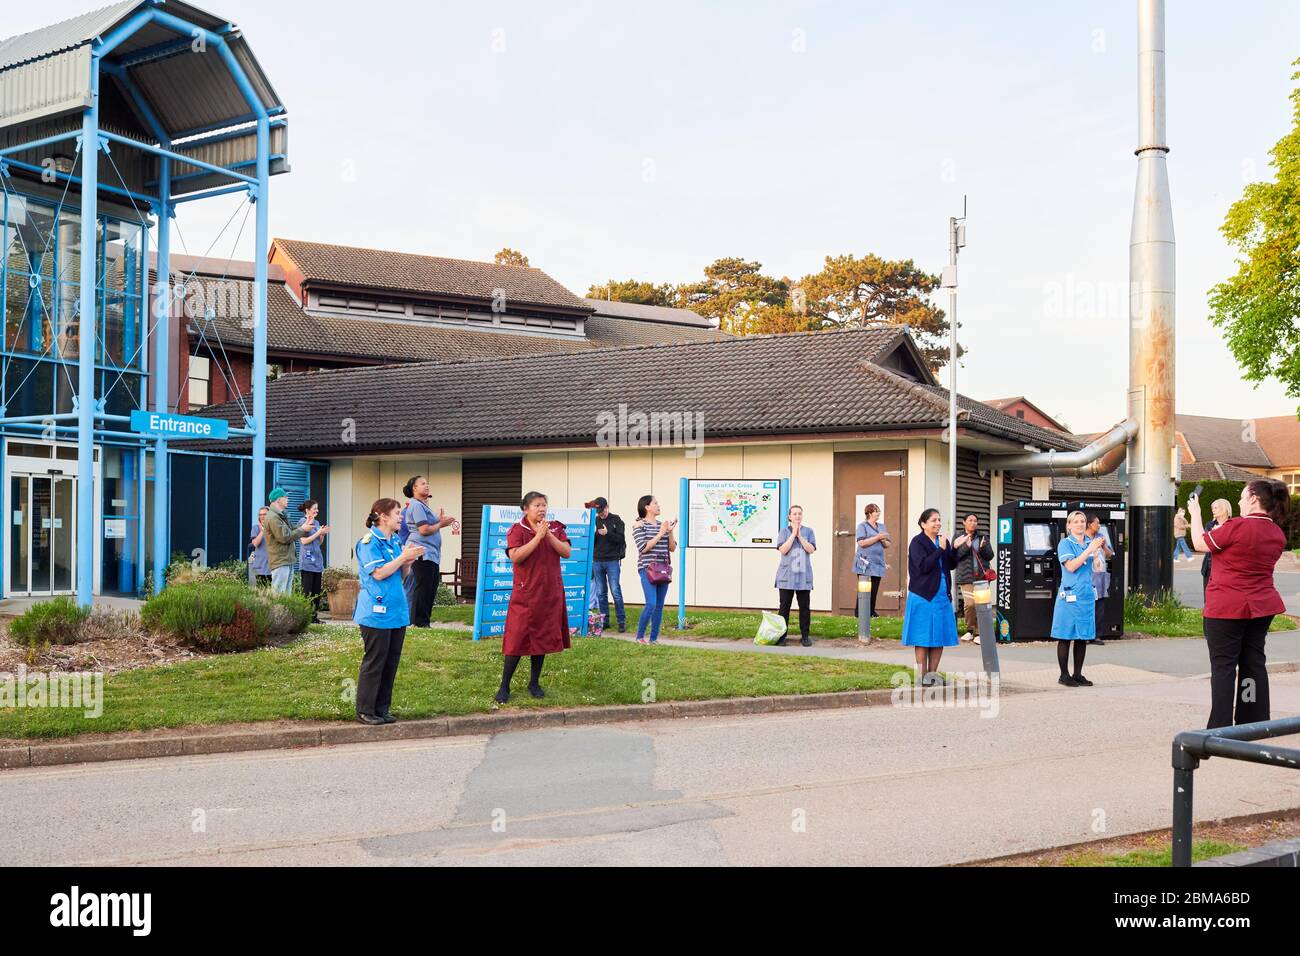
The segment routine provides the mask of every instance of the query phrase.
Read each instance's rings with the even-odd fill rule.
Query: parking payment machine
[[[1066,531],[1067,501],[1018,500],[998,506],[998,515],[996,564],[998,575],[996,606],[996,624],[999,641],[1042,640],[1050,637],[1054,602],[1061,578],[1056,548]]]

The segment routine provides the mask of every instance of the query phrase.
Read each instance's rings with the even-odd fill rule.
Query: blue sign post
[[[487,636],[494,637],[503,635],[513,585],[513,565],[506,553],[506,540],[511,527],[521,520],[522,514],[517,505],[488,505],[483,507],[474,615],[473,640]],[[596,513],[594,509],[550,509],[548,519],[562,522],[572,547],[571,556],[560,561],[569,629],[585,637],[587,633]]]

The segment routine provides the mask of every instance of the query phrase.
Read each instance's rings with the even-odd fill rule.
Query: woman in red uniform
[[[1241,492],[1239,517],[1227,520],[1212,530],[1205,531],[1198,498],[1190,497],[1192,543],[1196,551],[1214,555],[1206,591],[1203,621],[1211,665],[1212,706],[1208,729],[1241,724],[1270,719],[1268,675],[1266,670],[1265,639],[1274,615],[1285,611],[1285,605],[1274,584],[1274,568],[1287,543],[1283,526],[1290,503],[1288,487],[1278,481],[1260,478],[1248,482]]]
[[[502,681],[494,700],[501,704],[507,703],[510,695],[510,683],[521,656],[531,656],[531,670],[528,691],[536,699],[544,696],[539,680],[546,654],[559,652],[570,646],[566,606],[561,574],[561,559],[569,557],[572,549],[561,522],[547,520],[547,499],[543,494],[533,491],[525,495],[520,506],[524,516],[507,533],[506,549],[513,566],[513,584],[503,636],[504,667]]]

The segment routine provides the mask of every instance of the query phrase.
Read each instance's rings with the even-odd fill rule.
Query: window
[[[190,356],[188,382],[188,405],[192,408],[201,408],[211,404],[211,384],[210,359],[202,356]]]
[[[1300,472],[1282,474],[1282,481],[1288,486],[1290,494],[1295,495],[1300,494]]]

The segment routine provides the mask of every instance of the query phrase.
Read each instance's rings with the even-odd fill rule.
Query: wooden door
[[[863,505],[870,499],[881,505],[885,524],[892,537],[886,549],[886,569],[876,601],[877,613],[898,612],[903,606],[905,579],[905,549],[910,538],[908,518],[904,512],[906,501],[906,450],[837,453],[834,457],[834,533],[832,554],[834,567],[833,605],[837,613],[856,614],[857,579],[852,570],[856,546],[854,533],[858,523],[863,520]]]

